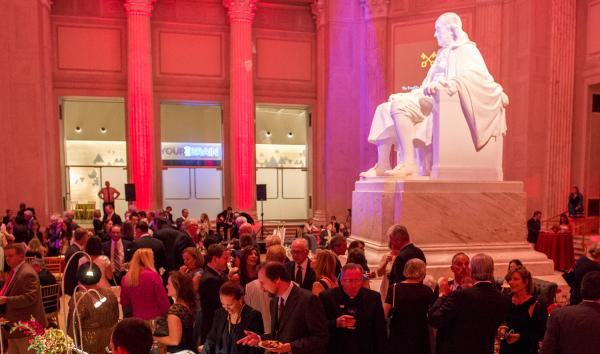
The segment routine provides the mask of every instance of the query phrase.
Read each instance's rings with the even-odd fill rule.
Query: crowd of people
[[[42,232],[33,209],[23,206],[14,218],[9,211],[3,221],[2,236],[7,242],[3,248],[8,268],[0,294],[5,319],[12,322],[32,317],[46,325],[40,294],[44,256],[64,254],[66,266],[63,276],[65,294],[70,296],[67,328],[69,333],[89,354],[104,353],[107,347],[118,353],[148,353],[151,347],[161,347],[170,353],[251,354],[264,352],[301,354],[338,353],[342,354],[520,353],[593,353],[600,345],[597,337],[581,335],[596,329],[600,319],[600,245],[594,244],[575,267],[572,284],[571,306],[557,309],[537,294],[534,279],[522,261],[512,260],[503,278],[494,277],[494,260],[488,255],[457,252],[451,260],[451,277],[436,279],[427,274],[425,253],[411,242],[408,230],[403,225],[393,225],[387,232],[390,250],[373,269],[369,269],[361,240],[348,242],[343,226],[333,219],[325,228],[316,228],[310,219],[305,226],[303,234],[284,247],[285,238],[276,232],[265,239],[266,255],[260,254],[250,216],[227,209],[218,217],[215,231],[206,216],[194,220],[184,208],[180,218],[174,220],[170,209],[148,212],[129,210],[122,221],[108,202],[104,216],[97,215],[92,231],[75,225],[72,212],[52,217],[50,225]],[[9,352],[26,352],[27,338],[11,335],[8,339]],[[379,291],[373,290],[374,278],[382,279]],[[122,333],[138,333],[133,338]],[[119,322],[120,309],[125,320]],[[98,297],[84,295],[93,291]]]

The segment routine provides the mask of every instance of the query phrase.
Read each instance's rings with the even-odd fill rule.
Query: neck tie
[[[283,297],[279,297],[278,314],[277,321],[278,327],[279,327],[281,323],[281,319],[283,311],[284,305],[284,301]]]
[[[300,287],[302,284],[302,268],[298,263],[297,270],[295,277],[296,282]]]
[[[14,275],[14,269],[11,269],[0,292],[0,296],[4,296],[11,281]]]
[[[121,271],[121,252],[118,241],[117,243],[116,241],[114,244],[113,258],[112,261],[113,269],[116,273]]]

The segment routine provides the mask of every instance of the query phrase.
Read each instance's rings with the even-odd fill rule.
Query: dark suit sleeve
[[[248,323],[247,330],[251,331],[260,335],[264,333],[264,328],[261,313],[257,311],[249,311],[249,319]],[[264,349],[257,347],[247,347],[248,351],[247,350],[248,354],[260,354],[264,353]]]
[[[430,325],[436,328],[440,328],[445,326],[451,321],[455,318],[459,311],[459,296],[460,291],[454,291],[447,297],[441,297],[436,300],[429,310],[429,321]]]
[[[326,318],[324,312],[323,306],[317,296],[311,295],[307,302],[304,312],[304,320],[307,325],[309,334],[306,336],[290,343],[293,354],[309,354],[325,352],[328,341],[328,329],[326,323]]]
[[[560,332],[559,318],[558,313],[554,315],[550,315],[548,319],[545,333],[541,349],[539,353],[542,354],[557,354],[559,347],[558,343]]]
[[[16,283],[18,281],[21,285],[24,293],[18,295],[12,296],[7,296],[8,299],[7,306],[12,309],[19,309],[27,307],[34,303],[38,296],[39,291],[40,287],[38,276],[34,273],[28,272],[24,272],[23,275],[18,278],[14,278]]]
[[[220,331],[224,319],[221,311],[217,311],[210,330],[208,334],[204,343],[203,354],[216,354],[216,344],[218,341],[221,334]]]
[[[375,302],[374,325],[372,329],[372,334],[371,338],[375,338],[374,347],[374,353],[383,354],[387,352],[386,348],[387,340],[387,331],[385,318],[382,304],[378,295],[372,300]]]
[[[166,267],[166,256],[165,247],[163,243],[159,239],[160,243],[160,247],[158,249],[158,254],[157,259],[159,263],[159,265],[157,265],[157,270],[161,268],[161,267],[164,268]]]
[[[328,291],[323,291],[319,294],[319,298],[323,306],[326,319],[326,323],[329,330],[329,334],[336,330],[336,309],[335,302],[332,298],[332,293]]]

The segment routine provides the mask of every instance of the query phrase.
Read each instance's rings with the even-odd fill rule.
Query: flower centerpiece
[[[28,321],[20,320],[11,327],[10,332],[20,331],[25,335],[33,338],[29,340],[29,345],[28,350],[32,350],[39,354],[66,354],[71,352],[73,348],[73,342],[71,338],[65,334],[62,330],[54,328],[44,329],[44,327],[32,317]]]

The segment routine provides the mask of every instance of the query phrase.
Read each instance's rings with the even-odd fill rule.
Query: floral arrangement
[[[34,336],[30,340],[28,350],[32,350],[39,354],[59,354],[68,353],[73,346],[73,342],[71,338],[66,335],[62,330],[54,328],[46,329],[32,317],[29,321],[20,320],[11,327],[10,333],[20,330],[25,336]]]

